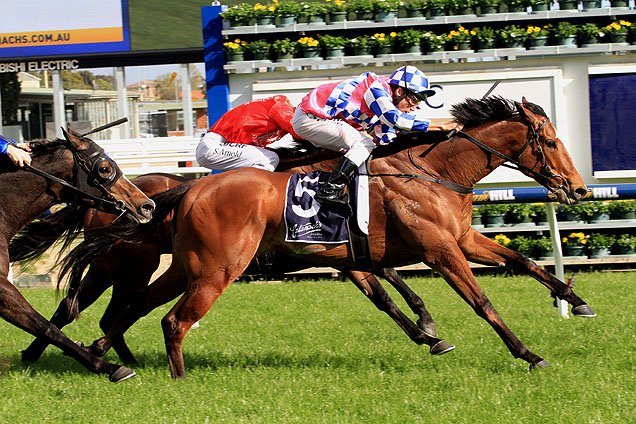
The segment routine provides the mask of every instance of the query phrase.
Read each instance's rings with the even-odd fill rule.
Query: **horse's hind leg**
[[[432,317],[426,308],[423,300],[415,293],[411,289],[402,279],[394,268],[383,268],[381,276],[385,278],[400,294],[414,313],[419,317],[417,321],[417,326],[423,330],[428,335],[432,337],[437,337],[438,335],[433,318]]]
[[[577,316],[592,317],[597,316],[589,305],[574,293],[573,289],[540,267],[535,262],[519,253],[500,245],[478,232],[472,229],[461,242],[460,246],[467,259],[473,262],[487,265],[504,266],[516,272],[528,274],[550,290],[552,295],[564,300],[572,305],[572,313]]]
[[[66,297],[61,301],[51,319],[50,322],[59,329],[63,328],[74,320],[73,308],[73,303],[76,302],[79,313],[84,310],[94,303],[111,285],[110,279],[104,278],[102,270],[98,269],[94,266],[91,266],[79,287],[77,293],[69,291]],[[49,343],[45,337],[39,336],[22,352],[21,358],[23,362],[30,363],[36,362],[42,355]]]
[[[378,309],[384,312],[391,317],[404,332],[418,345],[425,344],[429,346],[431,354],[439,355],[454,350],[454,346],[442,340],[427,334],[401,311],[377,279],[373,274],[357,271],[343,271],[352,281],[374,304]]]

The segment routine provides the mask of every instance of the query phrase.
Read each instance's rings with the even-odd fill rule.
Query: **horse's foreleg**
[[[70,340],[56,327],[35,311],[21,294],[4,276],[0,276],[0,314],[6,321],[35,336],[44,337],[48,342],[58,347],[66,354],[76,360],[93,373],[107,373],[112,381],[117,382],[131,377],[135,375],[134,371],[125,367],[108,363],[94,356]]]
[[[394,268],[383,268],[381,276],[388,280],[404,299],[413,312],[419,317],[417,323],[418,327],[422,329],[426,334],[432,337],[437,337],[438,334],[432,317],[426,308],[423,300],[415,293],[411,289],[402,279]]]
[[[78,293],[69,292],[65,298],[61,301],[51,319],[50,322],[59,329],[63,328],[74,320],[73,313],[73,303],[76,302],[79,313],[91,305],[111,286],[111,280],[103,277],[103,271],[93,266],[91,266],[79,287]],[[33,363],[39,359],[49,344],[46,338],[40,336],[35,339],[26,349],[22,351],[22,362]]]
[[[378,309],[384,312],[391,317],[402,330],[418,345],[425,344],[429,346],[431,354],[442,354],[453,350],[454,346],[433,336],[428,335],[401,311],[377,279],[373,274],[357,271],[343,271],[352,281],[374,304]]]
[[[477,282],[465,258],[457,245],[448,243],[434,250],[443,253],[424,258],[426,263],[441,274],[449,285],[472,307],[476,313],[490,324],[500,337],[514,357],[525,360],[532,366],[547,366],[547,362],[529,350],[514,334],[505,324]]]
[[[500,245],[472,228],[470,233],[462,240],[460,246],[464,254],[469,261],[486,265],[504,266],[516,272],[528,274],[550,290],[552,295],[564,300],[572,305],[572,313],[579,316],[594,317],[595,313],[569,286],[539,266],[532,260],[510,249]]]
[[[120,339],[131,326],[137,321],[158,307],[174,299],[178,296],[183,293],[187,284],[187,278],[183,271],[180,261],[174,260],[169,268],[156,280],[141,291],[136,292],[134,296],[130,298],[122,314],[117,317],[111,324],[107,334],[94,342],[89,349],[98,356],[103,356],[113,345],[113,341]]]

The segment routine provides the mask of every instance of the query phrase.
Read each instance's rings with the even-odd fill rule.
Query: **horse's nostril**
[[[155,203],[152,201],[141,204],[140,211],[144,216],[150,217],[155,209]]]
[[[589,191],[585,188],[583,187],[579,187],[575,189],[575,193],[580,197],[581,197],[585,196],[588,192]]]

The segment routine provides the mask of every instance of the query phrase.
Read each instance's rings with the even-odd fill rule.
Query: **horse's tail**
[[[32,222],[26,226],[10,241],[9,250],[10,259],[12,262],[21,261],[28,263],[35,261],[57,242],[61,244],[61,251],[65,251],[80,234],[84,224],[84,218],[87,210],[87,206],[68,205],[57,211]]]
[[[127,221],[117,222],[97,230],[86,231],[85,239],[59,260],[60,268],[57,288],[60,289],[60,281],[68,279],[67,291],[72,297],[71,315],[75,317],[79,314],[77,307],[76,297],[80,287],[84,272],[95,260],[109,251],[117,241],[142,244],[148,237],[156,237],[159,227],[170,213],[178,207],[184,195],[198,180],[191,180],[172,189],[157,194],[150,197],[156,205],[151,221],[145,224],[138,224]]]

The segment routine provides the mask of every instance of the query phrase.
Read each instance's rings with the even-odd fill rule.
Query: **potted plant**
[[[547,217],[547,213],[545,204],[541,203],[534,203],[530,205],[532,211],[532,215],[534,218],[534,222],[538,225],[545,225],[548,221]]]
[[[328,10],[329,23],[332,24],[337,22],[341,22],[346,21],[348,10],[345,0],[325,0]]]
[[[483,222],[482,221],[481,214],[478,207],[474,206],[472,207],[471,222],[471,226],[476,229],[479,229],[484,228]]]
[[[344,51],[347,41],[344,37],[340,36],[335,36],[327,34],[320,36],[318,40],[320,45],[323,49],[325,53],[325,57],[328,58],[340,57],[344,56]]]
[[[396,19],[398,15],[398,9],[400,5],[400,0],[375,0],[374,5],[374,18],[376,22],[381,22],[390,21]]]
[[[228,63],[229,62],[240,61],[244,60],[244,49],[248,42],[238,39],[232,41],[228,41],[223,43]]]
[[[322,1],[311,1],[307,2],[303,2],[300,4],[301,8],[300,12],[300,16],[304,18],[308,24],[321,25],[326,24],[326,16],[330,9],[327,2]]]
[[[351,0],[347,6],[348,11],[354,14],[356,20],[373,20],[374,16],[374,10],[375,6],[374,4],[374,0]]]
[[[551,238],[545,236],[541,236],[533,240],[535,258],[545,260],[554,257],[553,247]]]
[[[546,26],[541,27],[537,26],[528,26],[527,29],[528,38],[527,39],[527,44],[529,49],[534,49],[546,46],[547,45],[550,32],[550,28]]]
[[[508,247],[527,257],[533,256],[534,251],[534,243],[532,238],[525,236],[518,235],[520,236],[513,237]]]
[[[272,44],[272,51],[276,53],[277,60],[290,59],[294,57],[298,50],[298,43],[290,38],[284,38],[275,40]]]
[[[629,30],[632,25],[630,21],[620,20],[619,21],[615,21],[608,25],[604,27],[605,36],[608,40],[609,43],[627,43],[628,34]]]
[[[608,221],[611,218],[609,213],[610,209],[609,202],[605,201],[590,201],[585,203],[585,218],[588,222],[593,223]]]
[[[614,200],[609,205],[609,209],[610,215],[612,219],[628,219],[632,220],[636,219],[636,200]]]
[[[412,28],[408,28],[408,29],[398,32],[396,38],[401,47],[403,52],[407,53],[411,53],[420,54],[421,52],[420,44],[422,35],[422,31]]]
[[[600,27],[594,23],[588,22],[577,27],[577,33],[579,44],[583,46],[587,45],[598,44],[600,39],[604,34]]]
[[[245,50],[249,55],[252,60],[264,60],[268,59],[271,47],[271,43],[267,41],[262,39],[258,39],[247,43],[245,46]]]
[[[486,228],[500,226],[504,225],[504,217],[509,208],[509,204],[485,204],[480,207],[480,211],[482,215],[482,219]]]
[[[255,17],[254,10],[252,5],[248,3],[240,3],[228,8],[226,11],[220,13],[220,15],[224,20],[228,21],[230,27],[246,26],[250,24],[250,20]]]
[[[561,222],[571,222],[580,223],[584,222],[585,211],[585,207],[583,203],[568,205],[561,205],[557,212],[557,219]]]
[[[372,46],[370,36],[365,35],[361,35],[347,40],[346,47],[349,51],[348,55],[357,56],[363,56],[370,55]]]
[[[625,9],[629,7],[629,0],[610,0],[610,6],[613,8],[623,8]]]
[[[587,243],[588,255],[592,258],[596,258],[600,257],[609,256],[616,239],[613,235],[609,234],[601,233],[590,233],[587,239]]]
[[[312,37],[301,37],[298,41],[299,50],[304,58],[315,58],[320,57],[320,51],[319,44],[318,40],[317,40]]]
[[[276,6],[273,4],[267,4],[255,3],[253,6],[253,12],[256,19],[256,24],[263,26],[274,26],[275,20]]]
[[[494,29],[490,27],[476,27],[471,30],[473,45],[477,51],[482,51],[488,49],[493,49],[495,46],[496,35]]]
[[[552,28],[552,34],[556,41],[556,44],[563,47],[570,47],[574,48],[577,47],[576,37],[577,33],[577,26],[568,22],[564,21]]]
[[[404,6],[406,13],[406,18],[424,18],[428,7],[428,0],[404,0]]]
[[[447,15],[448,5],[448,0],[428,0],[429,16],[432,19],[438,19],[443,17]]]
[[[396,41],[397,34],[396,32],[392,32],[387,35],[384,33],[377,33],[370,37],[369,41],[372,47],[374,55],[377,56],[384,55],[392,53],[394,45]]]
[[[497,30],[496,31],[497,38],[501,47],[512,48],[525,48],[524,45],[527,38],[527,31],[519,26],[517,25],[510,25]]]
[[[549,3],[551,3],[551,1],[545,0],[528,0],[524,3],[528,8],[528,6],[532,8],[532,13],[548,11],[549,9]]]
[[[636,236],[629,234],[621,234],[616,240],[616,253],[622,255],[636,255]]]
[[[301,5],[297,2],[293,0],[281,0],[276,3],[275,14],[278,18],[278,26],[284,27],[293,25],[297,23],[301,12]]]
[[[510,204],[508,209],[504,218],[505,222],[512,224],[516,226],[534,226],[535,224],[532,219],[533,213],[533,209],[531,205],[527,203],[517,203],[513,204]]]
[[[452,15],[475,15],[475,8],[477,5],[477,0],[448,0],[447,6]]]
[[[438,34],[431,31],[426,31],[422,33],[421,40],[421,44],[420,44],[422,51],[426,51],[428,53],[432,53],[436,52],[443,51],[445,46],[447,42],[447,34]]]
[[[500,6],[500,12],[515,13],[526,13],[526,7],[527,9],[526,2],[528,0],[503,0]]]
[[[562,242],[563,246],[564,256],[585,256],[585,247],[587,243],[587,237],[584,233],[580,232],[574,232],[562,238]]]
[[[495,14],[499,12],[499,7],[503,0],[478,0],[477,3],[479,7],[479,15],[486,15]]]
[[[447,43],[452,50],[471,50],[470,42],[472,37],[472,35],[470,31],[462,26],[460,26],[455,30],[451,30],[447,35]]]
[[[577,10],[579,1],[577,0],[558,0],[559,8],[559,10]]]
[[[602,7],[602,1],[600,0],[582,0],[583,10],[588,10],[597,9]]]

